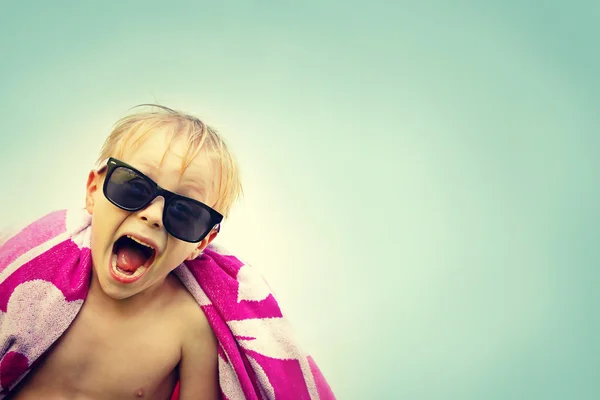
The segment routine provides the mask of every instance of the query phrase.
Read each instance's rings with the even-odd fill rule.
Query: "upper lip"
[[[159,249],[157,244],[152,240],[136,233],[127,233],[127,232],[118,237],[128,236],[132,237],[141,242],[149,246],[154,250],[155,254],[155,255],[159,253]]]

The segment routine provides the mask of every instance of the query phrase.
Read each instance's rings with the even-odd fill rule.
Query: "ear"
[[[215,239],[218,234],[218,231],[213,229],[202,241],[198,243],[198,245],[194,250],[185,260],[190,261],[196,259],[209,244]]]
[[[93,214],[93,210],[95,202],[95,196],[97,193],[99,186],[100,176],[97,171],[93,170],[89,172],[86,188],[86,208],[89,214]]]

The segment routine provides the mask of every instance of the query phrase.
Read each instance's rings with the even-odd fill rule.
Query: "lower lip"
[[[109,258],[109,271],[112,278],[118,282],[125,284],[130,284],[135,282],[142,278],[147,272],[149,268],[148,268],[144,271],[138,276],[126,277],[119,274],[117,274],[112,265],[112,253]]]

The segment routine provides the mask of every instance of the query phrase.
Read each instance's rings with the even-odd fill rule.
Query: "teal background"
[[[265,272],[305,347],[313,354],[339,399],[600,399],[598,230],[600,87],[600,7],[597,2],[397,2],[286,1],[166,2],[9,2],[0,0],[0,171],[0,223],[8,224],[58,208],[82,204],[86,177],[112,124],[137,103],[156,102],[195,114],[218,128],[227,138],[242,167],[246,196],[237,206],[218,240]]]

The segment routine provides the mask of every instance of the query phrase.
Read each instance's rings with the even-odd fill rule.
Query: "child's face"
[[[169,273],[185,260],[195,258],[216,236],[216,231],[212,231],[199,243],[184,242],[170,235],[165,229],[163,223],[163,215],[164,197],[157,197],[145,208],[136,212],[125,211],[112,204],[105,196],[102,189],[106,173],[91,171],[87,187],[86,207],[92,216],[92,255],[94,271],[103,290],[107,295],[115,299],[124,299],[160,285]],[[215,203],[215,164],[205,151],[201,151],[181,175],[182,158],[185,154],[187,144],[185,139],[177,139],[169,146],[167,135],[156,133],[148,138],[134,150],[126,149],[120,159],[146,175],[163,188],[175,193],[192,198],[210,206]],[[138,277],[136,273],[130,276],[123,275],[123,270],[115,270],[115,259],[124,257],[119,251],[127,241],[121,238],[127,234],[155,247],[154,259],[148,257],[151,263]]]

